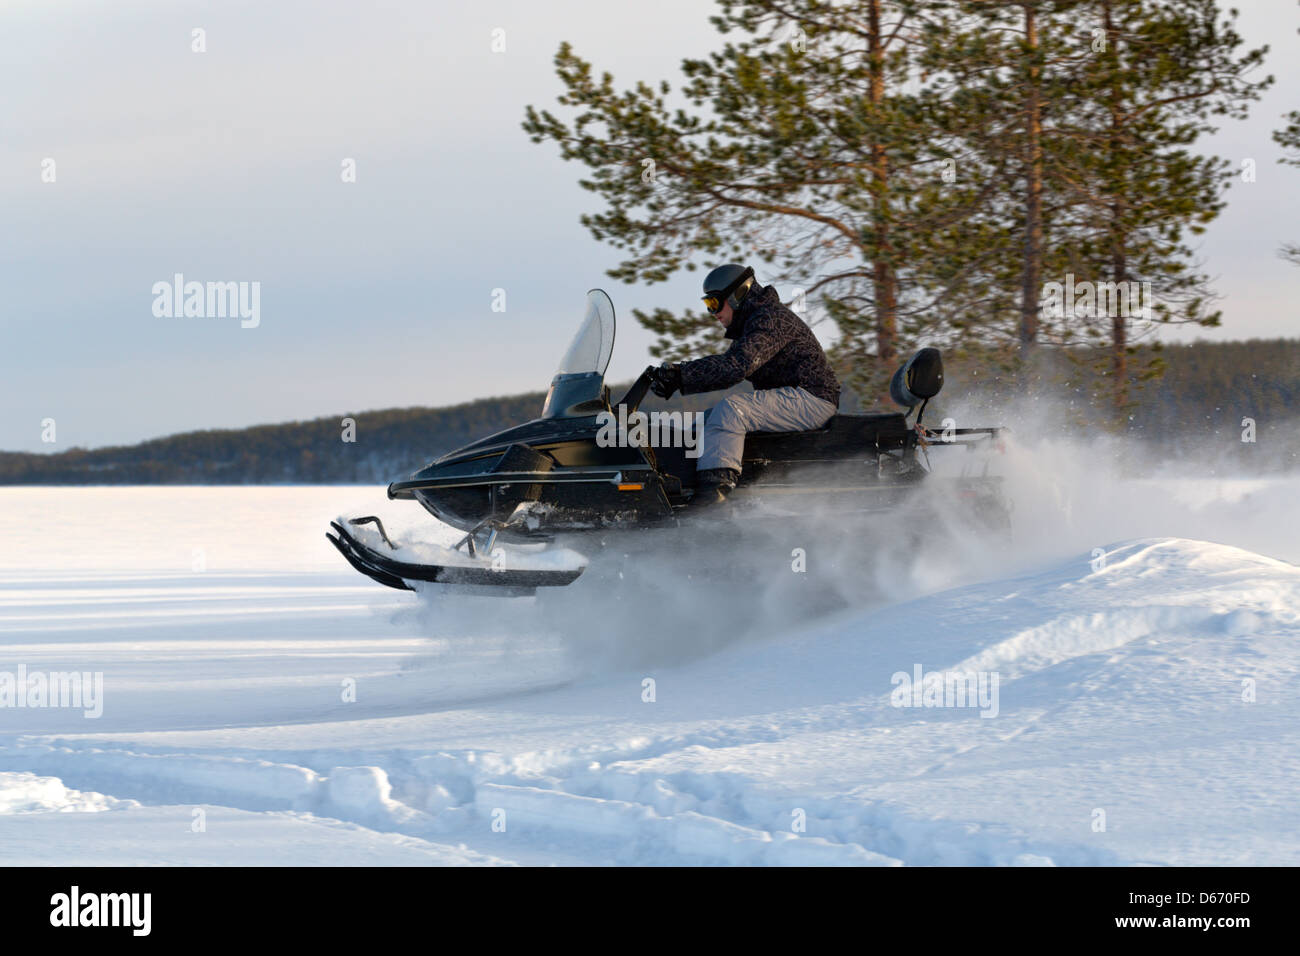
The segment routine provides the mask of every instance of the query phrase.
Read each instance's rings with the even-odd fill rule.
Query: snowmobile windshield
[[[542,412],[542,418],[573,417],[595,414],[604,408],[603,379],[612,354],[615,334],[615,315],[611,299],[602,289],[588,291],[584,317],[552,380]]]
[[[615,318],[611,299],[603,290],[594,289],[588,292],[584,317],[557,370],[556,375],[596,373],[603,377],[611,357],[615,332]]]

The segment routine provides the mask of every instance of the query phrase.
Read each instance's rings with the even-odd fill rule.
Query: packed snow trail
[[[315,520],[357,489],[0,489],[15,551],[0,554],[0,671],[103,673],[102,717],[71,708],[0,708],[0,845],[10,863],[372,863],[1097,864],[1116,863],[1300,863],[1300,722],[1296,718],[1300,639],[1300,568],[1230,545],[1172,537],[1102,542],[1009,576],[951,587],[920,581],[912,598],[733,642],[710,654],[594,670],[575,656],[572,637],[537,625],[527,598],[498,614],[493,602],[430,599],[369,586],[336,562]],[[898,679],[922,674],[998,676],[994,698],[974,680],[966,706],[929,706]],[[1274,487],[1204,499],[1245,526],[1252,495],[1278,496]],[[42,525],[60,524],[62,548],[49,546]],[[304,572],[266,574],[284,561]],[[145,520],[172,532],[162,543]]]

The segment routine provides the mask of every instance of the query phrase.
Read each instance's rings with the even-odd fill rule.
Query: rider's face
[[[726,328],[730,326],[733,316],[733,311],[729,302],[724,302],[723,306],[716,315],[716,316],[723,327]]]

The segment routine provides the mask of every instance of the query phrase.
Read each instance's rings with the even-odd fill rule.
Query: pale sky
[[[620,257],[577,223],[597,200],[576,185],[584,167],[559,161],[553,145],[532,145],[519,127],[526,103],[552,108],[560,86],[550,60],[564,38],[624,87],[639,79],[676,81],[682,56],[704,55],[719,42],[704,0],[569,2],[428,2],[308,0],[113,0],[7,0],[0,8],[0,290],[0,450],[52,451],[130,442],[197,428],[244,426],[407,405],[436,405],[545,387],[593,285],[608,288],[621,320],[610,376],[628,380],[648,362],[649,336],[627,315],[632,307],[696,307],[698,272],[653,287],[628,287],[603,275]],[[1202,147],[1234,160],[1256,159],[1257,182],[1236,184],[1200,251],[1223,299],[1224,329],[1200,335],[1221,339],[1299,335],[1300,269],[1276,258],[1282,240],[1300,241],[1300,169],[1278,165],[1270,133],[1300,101],[1300,9],[1290,0],[1250,0],[1237,4],[1246,41],[1273,45],[1266,67],[1278,80],[1243,123],[1229,123]],[[261,325],[244,330],[236,318],[157,318],[152,287],[180,272],[189,280],[261,282]],[[55,419],[58,443],[42,444],[42,419]],[[356,159],[357,182],[340,182],[343,159]],[[194,27],[206,30],[206,53],[191,52]],[[505,29],[506,52],[491,52],[493,28]],[[506,313],[492,312],[492,294],[506,290]],[[45,159],[54,159],[55,182],[41,182]]]

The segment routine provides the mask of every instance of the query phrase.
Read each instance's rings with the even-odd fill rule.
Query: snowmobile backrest
[[[892,377],[890,385],[890,395],[894,402],[909,409],[939,394],[943,384],[943,368],[941,354],[937,348],[923,348],[915,353]]]

